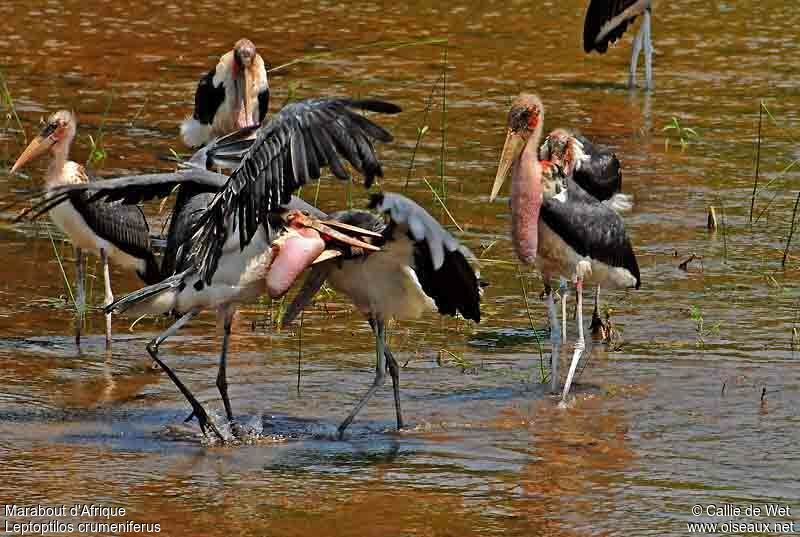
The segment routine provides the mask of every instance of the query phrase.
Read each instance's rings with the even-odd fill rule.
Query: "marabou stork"
[[[217,65],[200,79],[195,95],[195,105],[193,115],[182,122],[180,130],[183,141],[189,147],[199,147],[213,138],[225,135],[236,130],[260,125],[268,110],[270,92],[265,64],[252,42],[243,38],[236,43],[233,49],[222,56]]]
[[[313,99],[290,104],[259,128],[255,140],[243,142],[252,145],[230,178],[204,169],[204,165],[191,166],[173,173],[126,177],[80,186],[61,187],[62,194],[78,189],[92,191],[94,196],[131,203],[168,195],[176,185],[181,185],[169,231],[162,273],[163,280],[128,295],[110,305],[107,309],[154,314],[172,313],[181,316],[174,324],[147,345],[148,353],[167,373],[191,404],[193,411],[187,420],[196,416],[203,432],[207,426],[222,440],[222,435],[198,401],[158,356],[159,346],[204,309],[215,309],[223,319],[224,334],[217,381],[228,419],[234,421],[227,393],[226,366],[227,345],[236,304],[267,293],[274,297],[282,295],[291,285],[296,277],[322,253],[326,242],[335,241],[368,250],[379,248],[341,233],[354,233],[357,237],[377,234],[336,222],[324,221],[301,213],[320,214],[311,206],[292,196],[292,192],[311,179],[318,179],[322,167],[329,166],[338,178],[350,178],[338,156],[342,156],[370,183],[383,173],[373,146],[373,140],[388,142],[393,139],[387,131],[352,109],[392,114],[401,111],[396,105],[377,100]],[[214,232],[209,242],[215,255],[213,269],[203,273],[203,258],[196,255],[196,236],[211,226]],[[229,201],[241,202],[233,214],[221,211]]]
[[[404,428],[399,396],[399,367],[384,339],[385,322],[391,319],[415,319],[430,311],[452,316],[459,315],[479,323],[481,291],[478,272],[473,269],[468,259],[475,260],[475,256],[444,228],[423,208],[401,194],[385,193],[372,195],[369,208],[377,210],[379,214],[361,210],[341,211],[330,215],[330,219],[379,233],[381,238],[370,240],[382,250],[353,257],[344,256],[316,264],[284,316],[285,326],[310,302],[326,280],[336,290],[346,294],[367,318],[376,338],[376,369],[374,381],[369,389],[337,429],[340,440],[357,414],[384,383],[387,366],[392,377],[398,430]]]
[[[83,250],[99,254],[102,262],[105,286],[105,305],[113,302],[109,268],[109,261],[127,269],[134,270],[145,283],[150,284],[160,280],[160,271],[151,248],[148,223],[139,207],[99,201],[91,201],[84,192],[74,192],[62,203],[49,209],[49,215],[54,224],[67,236],[74,245],[76,262],[76,304],[82,311],[85,305]],[[51,115],[38,136],[33,139],[13,165],[11,173],[15,172],[32,160],[46,152],[50,152],[50,160],[45,177],[45,198],[50,197],[59,186],[73,184],[82,185],[89,184],[92,179],[86,169],[78,163],[68,160],[70,146],[76,134],[77,124],[75,115],[71,111],[61,110]],[[111,315],[106,313],[106,344],[111,344]],[[80,345],[81,327],[81,316],[77,315],[75,342]]]
[[[512,242],[518,258],[525,264],[535,264],[543,276],[547,298],[552,342],[551,373],[551,390],[558,391],[558,362],[560,339],[557,315],[550,282],[555,276],[574,279],[576,286],[578,340],[562,394],[562,404],[566,400],[579,359],[585,346],[582,322],[582,289],[584,281],[610,287],[636,288],[640,286],[639,268],[621,216],[614,210],[590,195],[573,181],[567,181],[561,168],[549,161],[539,162],[537,153],[544,116],[542,101],[536,95],[522,94],[513,101],[508,117],[507,135],[490,198],[495,200],[510,169],[512,173],[511,211],[512,215]]]
[[[644,47],[645,69],[645,89],[652,89],[652,61],[651,20],[652,0],[590,0],[584,23],[583,45],[586,53],[595,50],[602,54],[607,51],[609,43],[621,38],[629,24],[633,23],[636,17],[641,15],[643,20],[633,43],[629,73],[628,85],[632,88],[636,86],[636,71],[640,52]]]
[[[550,131],[539,149],[539,161],[550,161],[561,168],[568,181],[574,181],[589,194],[619,212],[628,211],[632,206],[631,197],[622,193],[622,176],[620,162],[614,153],[606,148],[596,146],[581,134],[561,128]],[[595,285],[594,306],[590,328],[594,331],[601,326],[599,314],[600,286]],[[566,288],[566,281],[562,278],[560,284],[563,327],[562,332],[562,341],[566,343]]]

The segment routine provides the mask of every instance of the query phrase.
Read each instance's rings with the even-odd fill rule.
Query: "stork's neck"
[[[67,184],[81,183],[86,181],[86,176],[80,165],[68,159],[71,139],[64,139],[55,144],[51,149],[51,157],[45,177],[45,187],[48,189]]]
[[[51,156],[45,179],[47,187],[54,187],[65,183],[63,177],[68,160],[69,152],[69,144],[62,140],[54,145],[50,150]]]
[[[518,257],[522,262],[530,264],[536,260],[538,241],[538,226],[539,214],[542,202],[541,167],[538,160],[537,150],[538,140],[534,138],[527,143],[520,156],[514,163],[512,171],[512,190],[511,201],[512,223],[512,238],[515,251]]]

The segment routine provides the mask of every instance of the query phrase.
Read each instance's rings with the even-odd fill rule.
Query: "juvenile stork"
[[[172,174],[155,174],[114,179],[80,187],[63,187],[60,194],[77,189],[94,191],[94,196],[130,203],[168,195],[177,184],[181,186],[169,230],[162,270],[163,280],[128,295],[110,305],[108,311],[130,311],[138,315],[172,313],[180,318],[146,346],[150,355],[164,369],[192,406],[193,411],[187,421],[196,416],[204,434],[207,427],[224,441],[221,434],[202,406],[158,355],[159,346],[204,309],[215,309],[223,321],[224,331],[217,382],[228,420],[234,419],[227,392],[226,367],[227,346],[236,305],[266,293],[273,297],[282,296],[298,275],[320,255],[328,242],[352,245],[365,250],[380,249],[357,238],[378,234],[331,221],[320,221],[317,210],[291,194],[310,179],[319,179],[322,167],[329,166],[339,178],[350,178],[338,156],[342,156],[370,183],[383,172],[371,141],[389,142],[393,139],[387,131],[352,109],[359,109],[379,113],[396,113],[401,110],[393,104],[375,100],[315,99],[290,104],[258,129],[256,139],[244,142],[252,145],[230,178],[203,169],[203,165],[191,166]],[[203,258],[198,256],[196,249],[209,244],[214,255],[213,268],[203,273]],[[212,231],[207,243],[198,243],[196,236],[205,230],[205,225]],[[224,210],[227,203],[239,203],[231,214]]]
[[[542,275],[545,284],[551,333],[551,390],[558,392],[558,363],[560,340],[558,320],[550,281],[556,276],[575,280],[577,298],[577,322],[578,338],[561,399],[565,404],[579,359],[585,347],[582,314],[582,289],[585,282],[611,287],[636,288],[640,286],[639,267],[622,219],[618,213],[587,193],[573,181],[567,181],[559,167],[548,161],[540,162],[537,154],[544,116],[543,104],[536,95],[522,94],[513,101],[508,117],[507,135],[490,198],[494,200],[499,192],[509,171],[512,171],[511,209],[512,217],[512,242],[518,258],[525,264],[534,264]]]
[[[160,271],[151,248],[148,223],[139,207],[101,201],[90,201],[86,192],[74,192],[60,204],[51,208],[48,213],[52,221],[70,240],[75,248],[76,270],[76,303],[82,311],[85,305],[83,250],[99,254],[102,263],[105,287],[105,305],[113,302],[108,259],[124,268],[134,270],[145,283],[150,284],[160,280]],[[51,196],[58,187],[65,185],[87,185],[91,179],[85,168],[76,162],[68,160],[70,147],[76,133],[77,124],[75,115],[71,111],[62,110],[52,114],[38,136],[33,139],[16,161],[11,170],[12,174],[37,157],[50,152],[50,161],[45,176],[45,198]],[[108,346],[111,342],[111,315],[106,313],[106,340]],[[81,329],[81,315],[77,315],[75,336],[76,344],[80,345]]]
[[[629,73],[628,86],[632,88],[636,86],[636,71],[640,52],[644,47],[645,69],[645,89],[652,89],[652,61],[651,20],[652,0],[590,0],[584,23],[583,44],[585,52],[589,53],[594,50],[601,54],[606,52],[610,43],[620,38],[625,32],[629,24],[633,23],[637,16],[642,16],[642,22],[633,43]]]
[[[193,115],[182,122],[180,130],[182,139],[187,146],[194,148],[203,145],[215,137],[225,135],[236,130],[260,125],[268,110],[270,92],[265,63],[250,40],[242,38],[236,43],[233,49],[222,56],[217,65],[200,79],[195,95],[195,103]]]
[[[629,211],[632,206],[631,196],[622,193],[622,178],[621,165],[616,155],[608,149],[596,146],[582,135],[562,128],[558,128],[550,132],[539,148],[539,161],[551,161],[562,170],[568,181],[573,181],[589,194],[618,212]],[[594,304],[591,327],[593,331],[602,326],[599,314],[600,286],[595,285]],[[566,281],[562,278],[560,283],[562,318],[563,325],[561,341],[566,342],[566,297]]]
[[[340,440],[358,413],[384,383],[387,366],[393,381],[396,416],[398,430],[404,428],[399,395],[399,367],[385,340],[385,322],[391,319],[416,319],[428,311],[453,316],[458,315],[480,323],[480,296],[479,275],[467,260],[475,256],[444,228],[425,209],[401,194],[385,193],[372,195],[369,208],[377,210],[379,214],[361,210],[340,211],[331,215],[331,220],[367,229],[381,235],[371,243],[381,247],[380,251],[352,257],[347,255],[316,264],[284,316],[283,324],[287,325],[310,301],[326,280],[334,289],[347,295],[367,318],[376,338],[376,373],[371,387],[337,429]]]

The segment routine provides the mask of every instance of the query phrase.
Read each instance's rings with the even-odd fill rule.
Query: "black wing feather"
[[[480,290],[478,277],[461,251],[445,251],[444,263],[439,270],[434,270],[430,250],[427,243],[423,241],[417,241],[414,248],[414,269],[425,293],[435,300],[438,311],[442,314],[454,316],[459,313],[465,318],[480,323]]]
[[[339,154],[350,162],[356,170],[365,175],[365,183],[370,183],[375,173],[377,158],[372,147],[355,141],[354,136],[370,137],[370,133],[379,132],[377,126],[367,131],[364,126],[368,119],[359,116],[352,108],[383,113],[398,113],[400,108],[390,103],[374,100],[328,99],[312,99],[288,105],[261,127],[255,142],[224,188],[211,204],[193,239],[202,277],[209,283],[217,265],[227,233],[238,226],[240,235],[240,247],[244,248],[262,223],[267,222],[269,212],[288,202],[292,193],[316,174],[316,166],[309,166],[309,162],[322,166],[329,165],[335,176],[346,179],[350,177],[339,159]],[[363,164],[365,160],[358,151],[369,151],[373,152],[366,170]],[[390,140],[391,136],[381,129],[382,140]],[[308,145],[309,136],[313,142],[313,148]]]
[[[100,237],[114,244],[118,249],[134,257],[146,260],[146,272],[140,275],[145,283],[151,284],[160,280],[160,273],[150,243],[149,227],[141,209],[136,206],[125,205],[118,202],[90,201],[90,194],[86,192],[72,192],[69,196],[70,202],[92,230]]]
[[[216,87],[213,81],[216,71],[216,66],[203,76],[198,83],[195,95],[195,105],[193,117],[200,122],[206,124],[212,124],[216,113],[225,98],[225,89],[223,83]]]
[[[588,161],[582,162],[579,168],[574,171],[573,178],[578,185],[600,201],[610,199],[613,195],[622,191],[622,178],[621,165],[616,155],[608,149],[596,146],[583,136],[579,134],[573,134],[583,145],[583,152],[590,157]]]
[[[545,199],[540,210],[540,218],[572,248],[579,254],[604,263],[610,266],[625,268],[636,278],[636,288],[640,287],[640,273],[638,263],[629,238],[626,232],[623,219],[617,212],[603,204],[579,187],[569,183],[566,203],[553,198]]]
[[[433,299],[440,314],[453,316],[459,313],[465,318],[480,323],[480,300],[481,294],[478,275],[465,256],[466,249],[422,207],[404,196],[394,193],[374,194],[370,203],[370,207],[379,209],[389,216],[391,224],[383,233],[390,241],[398,227],[408,230],[406,235],[414,244],[413,268],[424,292]],[[435,256],[431,251],[432,246],[442,251],[442,264],[437,268],[435,264]]]
[[[614,42],[624,34],[629,24],[633,23],[636,17],[634,16],[623,20],[599,42],[595,42],[603,26],[615,17],[640,0],[591,0],[587,10],[584,26],[583,45],[586,53],[596,50],[600,53],[605,53],[610,43]]]

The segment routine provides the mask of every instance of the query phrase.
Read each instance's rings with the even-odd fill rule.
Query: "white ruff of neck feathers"
[[[584,152],[584,147],[581,141],[574,137],[572,146],[573,148],[573,158],[575,162],[574,170],[580,170],[583,162],[588,162],[591,157]]]

